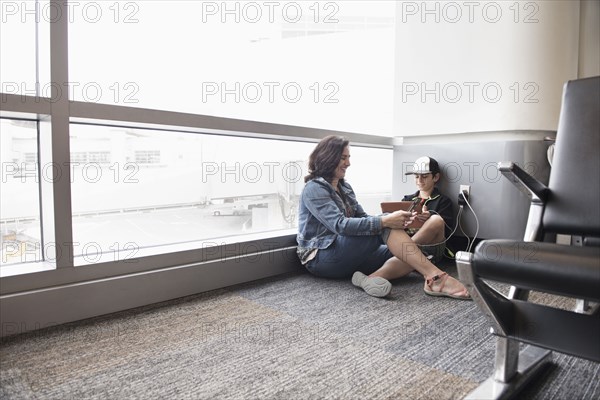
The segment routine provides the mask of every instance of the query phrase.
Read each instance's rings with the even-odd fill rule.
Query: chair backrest
[[[543,226],[546,231],[581,236],[600,236],[600,76],[570,81],[565,84],[551,172],[549,182],[550,193],[543,218]]]

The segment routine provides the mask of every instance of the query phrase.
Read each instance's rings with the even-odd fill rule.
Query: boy
[[[438,162],[430,157],[424,156],[416,160],[411,171],[405,175],[415,175],[415,183],[418,189],[415,193],[404,196],[403,201],[412,201],[417,198],[421,199],[422,211],[415,217],[424,223],[420,229],[407,228],[407,232],[426,255],[430,256],[433,263],[441,261],[444,255],[446,235],[450,233],[454,224],[454,215],[452,202],[447,196],[443,195],[435,185],[440,180],[440,170]]]

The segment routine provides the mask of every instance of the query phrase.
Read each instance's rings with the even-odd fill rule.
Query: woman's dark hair
[[[309,157],[309,165],[308,163],[309,174],[305,176],[304,181],[307,182],[318,177],[322,177],[329,182],[334,177],[335,171],[339,164],[345,147],[349,145],[349,140],[344,137],[332,135],[324,138],[319,142]]]

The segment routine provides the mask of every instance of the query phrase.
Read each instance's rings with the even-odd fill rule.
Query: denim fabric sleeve
[[[353,209],[354,213],[353,217],[358,217],[360,218],[369,216],[358,202],[356,198],[356,195],[353,190],[350,184],[345,180],[341,185],[341,189],[344,193],[351,208]]]
[[[350,218],[346,217],[334,199],[331,191],[326,185],[313,181],[308,184],[311,188],[303,191],[301,200],[312,215],[329,230],[340,235],[352,236],[357,235],[376,235],[380,233],[382,229],[381,222],[381,217],[375,216],[368,216],[360,209],[365,216]]]

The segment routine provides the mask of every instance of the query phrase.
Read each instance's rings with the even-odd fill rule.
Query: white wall
[[[394,130],[397,137],[394,154],[393,199],[415,190],[414,182],[404,176],[405,167],[418,156],[430,155],[445,165],[459,165],[458,173],[444,178],[441,188],[456,203],[459,184],[471,184],[471,203],[480,219],[479,238],[501,237],[516,239],[522,237],[529,204],[526,198],[494,170],[497,161],[515,161],[545,183],[549,173],[546,150],[550,142],[541,140],[547,136],[554,136],[557,128],[564,83],[569,80],[600,74],[600,1],[547,1],[421,2],[401,1],[397,6]],[[462,223],[469,235],[475,234],[476,224],[470,211],[465,214]]]
[[[577,78],[579,39],[580,5],[578,1],[494,2],[422,2],[398,1],[396,32],[396,68],[394,126],[395,136],[514,130],[556,130],[563,84],[567,80]]]

